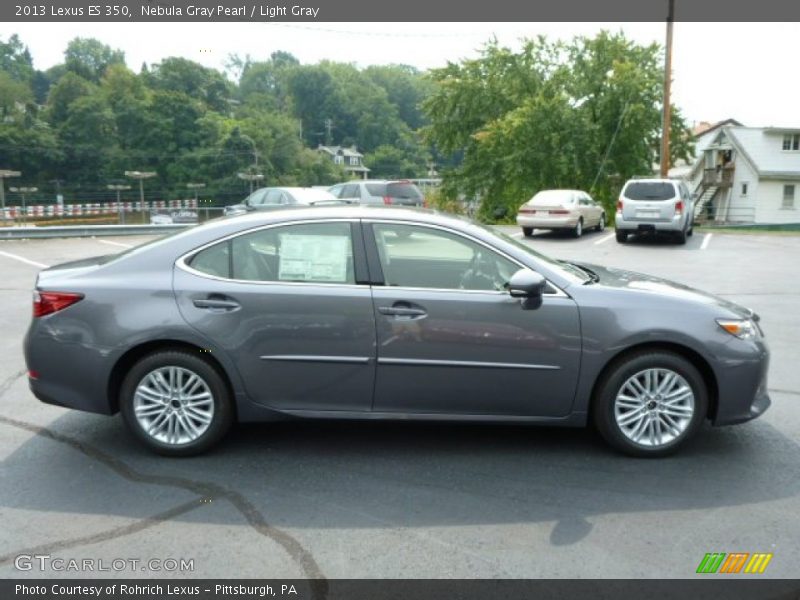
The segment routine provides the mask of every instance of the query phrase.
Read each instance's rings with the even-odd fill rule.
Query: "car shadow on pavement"
[[[271,523],[290,528],[440,527],[466,525],[556,522],[548,542],[557,546],[574,544],[590,535],[592,515],[706,509],[753,504],[799,495],[800,477],[796,477],[800,446],[761,420],[737,427],[706,428],[677,455],[659,460],[629,458],[611,451],[592,430],[512,426],[414,423],[286,422],[236,427],[222,444],[206,455],[185,459],[162,458],[145,451],[124,429],[121,420],[69,412],[51,423],[44,431],[25,440],[4,460],[5,488],[0,494],[0,507],[22,510],[33,521],[40,512],[44,523],[48,513],[116,516],[139,520],[192,498],[217,494],[224,499],[241,498]],[[178,514],[171,519],[243,526],[242,516],[234,510]]]

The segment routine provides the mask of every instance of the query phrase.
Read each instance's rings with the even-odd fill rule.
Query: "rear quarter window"
[[[674,184],[667,182],[654,182],[633,182],[628,184],[623,193],[624,198],[635,200],[659,201],[668,200],[676,197]]]

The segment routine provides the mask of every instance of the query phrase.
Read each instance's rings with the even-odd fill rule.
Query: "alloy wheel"
[[[627,379],[620,388],[614,401],[614,415],[616,423],[623,435],[636,444],[652,448],[662,447],[682,436],[689,426],[695,411],[695,398],[693,390],[685,378],[675,371],[664,368],[649,368],[638,372]]]
[[[139,425],[148,436],[164,444],[175,445],[185,444],[196,440],[208,430],[214,418],[214,398],[210,388],[206,381],[196,373],[183,367],[175,366],[163,366],[149,372],[140,381],[135,389],[133,403],[134,414]]]

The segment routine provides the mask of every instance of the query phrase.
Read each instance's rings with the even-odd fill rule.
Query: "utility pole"
[[[668,0],[669,5],[667,21],[665,62],[664,73],[663,112],[660,167],[660,177],[667,178],[670,164],[670,145],[671,111],[671,102],[670,98],[671,88],[672,41],[673,35],[674,8],[675,0]]]
[[[106,186],[108,190],[116,191],[116,195],[119,214],[119,219],[121,224],[125,225],[125,212],[123,207],[121,205],[120,198],[121,191],[131,189],[131,185],[110,184]]]
[[[333,121],[329,118],[324,119],[324,124],[326,132],[326,146],[332,146],[332,135]]]
[[[21,172],[12,170],[8,170],[0,169],[0,217],[4,224],[6,219],[5,214],[5,178],[14,177],[19,177],[21,174]]]
[[[206,183],[187,183],[186,186],[189,189],[194,191],[195,208],[197,209],[197,213],[199,217],[199,214],[198,190],[206,187]],[[205,207],[206,220],[208,220],[208,206]]]
[[[264,175],[261,173],[249,173],[241,172],[236,175],[240,178],[249,182],[250,195],[253,193],[253,186],[255,181],[259,181],[264,179]]]
[[[127,171],[124,171],[125,176],[138,180],[139,182],[140,197],[141,209],[144,213],[146,210],[144,202],[143,183],[143,179],[150,178],[156,176],[157,172]]]

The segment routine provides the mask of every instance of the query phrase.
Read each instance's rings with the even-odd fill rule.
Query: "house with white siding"
[[[775,224],[788,223],[800,223],[800,128],[764,127],[758,128],[733,125],[725,125],[703,136],[702,143],[696,144],[697,159],[685,176],[695,194],[695,214],[697,222]]]

